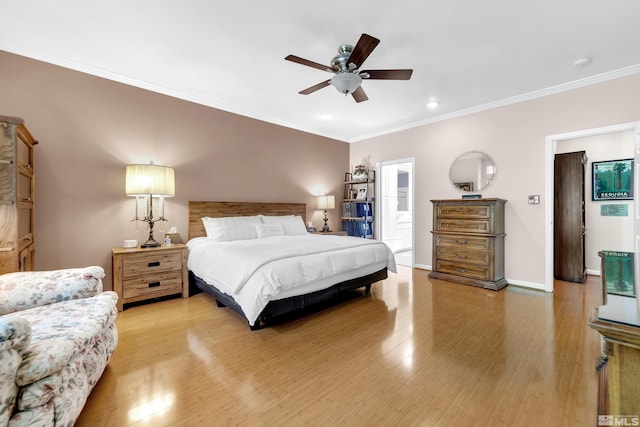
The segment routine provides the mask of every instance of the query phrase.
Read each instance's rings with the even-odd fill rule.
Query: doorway
[[[414,263],[414,221],[413,217],[414,207],[414,158],[384,162],[380,163],[378,172],[379,182],[379,193],[378,234],[381,240],[390,248],[398,265],[413,267]]]
[[[567,151],[577,151],[575,147],[566,147],[570,140],[576,140],[580,138],[595,137],[610,134],[618,134],[622,132],[632,132],[636,148],[640,146],[640,122],[635,122],[624,124],[549,136],[546,139],[546,193],[548,197],[545,212],[545,279],[544,290],[551,293],[554,289],[554,203],[550,198],[554,193],[555,184],[554,171],[554,157],[556,153]],[[590,218],[600,218],[600,204],[589,203],[591,196],[586,196],[587,204],[586,222],[587,236],[586,247],[590,246],[590,235],[604,227],[598,225],[590,224]],[[589,265],[598,263],[596,254],[596,261],[590,261],[591,251],[587,251],[586,267],[589,274],[595,273]],[[591,174],[587,166],[586,193],[590,194],[592,190],[590,186],[591,182]],[[633,204],[629,209],[629,216],[633,218],[640,213],[640,209]],[[633,175],[636,187],[640,173]],[[590,208],[596,209],[592,213],[588,213]],[[558,147],[562,146],[564,150]]]

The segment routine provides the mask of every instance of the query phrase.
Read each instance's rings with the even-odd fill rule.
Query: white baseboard
[[[537,290],[545,291],[545,285],[540,283],[530,282],[519,280],[507,279],[507,282],[511,285]],[[422,264],[414,264],[414,268],[426,270],[431,270],[431,266]]]
[[[519,280],[507,279],[507,282],[511,285],[527,288],[535,290],[545,291],[545,285],[540,283],[531,282],[523,281]]]

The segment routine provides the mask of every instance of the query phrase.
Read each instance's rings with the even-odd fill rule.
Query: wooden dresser
[[[188,298],[189,294],[187,262],[187,246],[183,244],[173,244],[169,246],[162,246],[151,248],[112,248],[113,277],[113,289],[118,295],[118,309],[122,312],[126,303],[148,300],[168,295],[181,294],[183,298]]]
[[[640,419],[640,333],[639,310],[635,298],[625,296],[609,295],[606,304],[597,308],[592,313],[588,325],[599,332],[603,338],[603,353],[605,357],[601,359],[598,368],[600,373],[599,380],[598,414],[605,416],[617,416],[621,419],[629,417],[628,424],[610,424],[614,425],[635,425]],[[631,416],[634,416],[635,423],[631,423]]]
[[[22,119],[0,115],[0,274],[18,271],[30,271],[34,269],[35,238],[35,195],[34,172],[34,146],[38,143],[33,137],[25,126]]]
[[[496,290],[503,288],[508,284],[504,276],[504,228],[505,216],[504,209],[506,200],[495,199],[471,199],[433,200],[433,263],[430,277]]]

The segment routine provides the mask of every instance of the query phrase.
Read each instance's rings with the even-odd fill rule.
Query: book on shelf
[[[350,218],[371,217],[373,216],[373,209],[372,202],[364,202],[357,201],[353,202],[343,202],[343,212],[342,216]]]
[[[367,238],[372,238],[373,232],[373,225],[371,221],[361,220],[346,220],[342,222],[342,227],[344,231],[346,231],[349,236],[353,236]]]

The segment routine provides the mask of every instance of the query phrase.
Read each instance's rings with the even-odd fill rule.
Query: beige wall
[[[120,245],[124,239],[146,240],[144,233],[136,234],[130,221],[134,213],[133,200],[123,195],[125,164],[154,162],[176,168],[176,197],[167,201],[168,226],[176,226],[185,240],[187,230],[188,200],[307,202],[307,218],[320,227],[322,214],[314,209],[313,189],[320,187],[333,194],[341,194],[344,173],[349,167],[349,147],[345,143],[269,124],[6,53],[0,51],[0,114],[23,117],[32,134],[41,141],[36,150],[36,269],[49,269],[88,265],[102,265],[107,272],[106,285],[111,286],[111,248]],[[338,210],[329,211],[331,228],[339,228]]]
[[[415,259],[418,266],[431,267],[431,244],[432,206],[429,200],[440,198],[460,198],[461,194],[450,185],[448,177],[449,166],[458,155],[468,150],[481,150],[491,155],[497,164],[497,176],[494,183],[481,193],[486,197],[497,197],[507,199],[506,212],[506,277],[513,283],[543,287],[545,279],[545,205],[553,201],[552,195],[545,194],[545,137],[552,135],[631,122],[640,120],[640,112],[637,101],[640,97],[640,74],[561,93],[415,128],[350,144],[350,164],[356,164],[366,157],[372,163],[412,157],[416,159]],[[541,205],[527,204],[527,195],[542,195]]]

